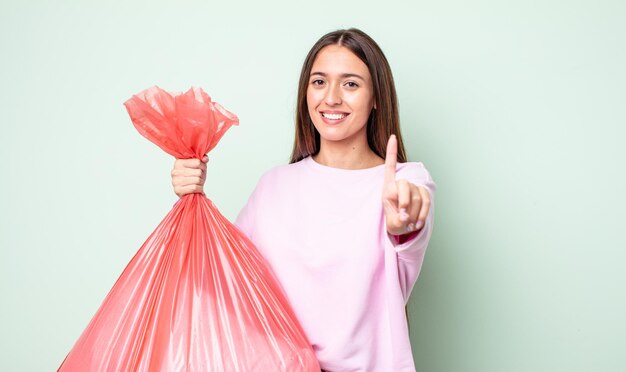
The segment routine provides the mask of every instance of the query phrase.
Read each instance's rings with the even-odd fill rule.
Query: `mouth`
[[[339,112],[320,112],[321,116],[326,123],[331,124],[336,124],[341,122],[346,119],[345,118],[349,116],[349,113]]]

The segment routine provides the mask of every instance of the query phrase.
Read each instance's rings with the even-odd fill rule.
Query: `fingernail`
[[[400,216],[400,220],[404,222],[404,221],[408,220],[409,216],[409,214],[407,213],[405,208],[401,208],[399,212]]]
[[[407,231],[410,232],[415,230],[415,225],[413,223],[409,223],[407,227]]]
[[[421,228],[423,226],[423,222],[418,220],[415,224],[415,228],[416,230]]]

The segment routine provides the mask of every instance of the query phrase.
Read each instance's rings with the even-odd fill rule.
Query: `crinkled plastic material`
[[[251,241],[223,216],[204,194],[194,193],[182,197],[136,253],[114,285],[93,318],[61,365],[59,371],[250,371],[321,371],[315,355],[275,277]],[[200,158],[214,147],[229,127],[238,124],[238,118],[213,101],[200,88],[193,88],[183,94],[173,95],[157,87],[152,87],[130,98],[125,104],[134,125],[141,134],[176,158]]]

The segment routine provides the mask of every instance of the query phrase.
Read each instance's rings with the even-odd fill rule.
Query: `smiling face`
[[[309,114],[315,127],[320,134],[321,146],[326,141],[341,141],[352,144],[356,141],[367,143],[367,124],[369,116],[375,104],[372,79],[366,64],[347,48],[339,45],[329,45],[320,50],[313,64],[309,78],[306,98]]]

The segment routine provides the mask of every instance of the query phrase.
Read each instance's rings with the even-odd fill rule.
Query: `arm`
[[[387,232],[386,249],[394,250],[398,270],[397,275],[405,301],[407,300],[414,284],[420,272],[426,249],[431,236],[434,222],[434,197],[436,186],[426,168],[420,163],[403,164],[398,170],[396,164],[396,147],[395,138],[391,137],[387,147],[387,151],[383,192],[383,204],[385,216],[385,225]]]

